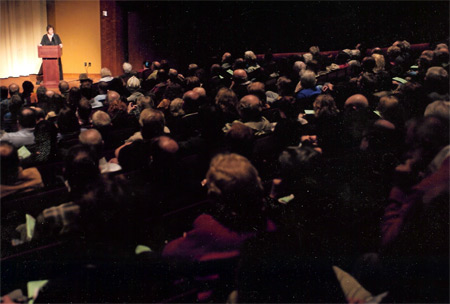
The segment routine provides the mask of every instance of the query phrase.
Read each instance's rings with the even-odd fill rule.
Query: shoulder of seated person
[[[40,173],[36,167],[31,167],[20,171],[19,173],[19,177],[21,178],[28,179],[41,178],[41,177]]]

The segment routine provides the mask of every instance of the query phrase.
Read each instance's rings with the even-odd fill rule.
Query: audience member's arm
[[[3,197],[18,191],[25,190],[30,190],[33,188],[39,188],[44,186],[41,176],[39,172],[36,168],[29,168],[24,170],[21,168],[19,168],[19,174],[18,178],[21,184],[13,185],[2,185],[1,197]]]
[[[296,94],[297,93],[302,89],[301,82],[302,81],[299,81],[296,86],[294,93]]]
[[[118,159],[120,151],[120,150],[126,146],[130,145],[131,144],[133,143],[131,142],[126,142],[126,143],[122,145],[116,149],[114,155],[115,153],[115,158],[117,158]]]

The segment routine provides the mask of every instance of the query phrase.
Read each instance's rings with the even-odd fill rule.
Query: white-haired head
[[[131,72],[132,70],[132,65],[130,63],[126,62],[124,62],[122,67],[124,72],[125,74],[126,72],[126,74]]]
[[[293,68],[295,72],[299,74],[301,76],[306,69],[306,64],[304,62],[300,61],[296,61],[294,64]]]
[[[136,90],[140,88],[140,81],[137,77],[133,76],[129,78],[127,82],[127,88],[131,90]]]
[[[354,49],[349,53],[351,53],[351,57],[354,59],[356,59],[360,57],[361,55],[361,53],[359,49]]]
[[[103,67],[100,72],[101,78],[108,77],[108,76],[112,76],[112,75],[111,71],[108,69],[109,68]]]
[[[302,75],[300,80],[301,82],[302,88],[314,88],[314,87],[316,84],[316,74],[312,71],[306,70]]]
[[[248,50],[248,51],[245,52],[244,55],[245,60],[250,61],[255,61],[257,58],[253,51]]]
[[[303,55],[303,56],[305,63],[308,63],[312,61],[313,59],[313,55],[310,53],[306,53],[304,54]]]

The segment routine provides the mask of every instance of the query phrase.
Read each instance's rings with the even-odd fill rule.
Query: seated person
[[[231,86],[230,89],[232,89],[238,97],[239,98],[241,98],[245,96],[248,92],[247,88],[250,83],[252,83],[248,80],[248,76],[244,69],[236,69],[233,73],[233,81]]]
[[[33,240],[56,236],[68,233],[79,232],[80,228],[80,207],[78,203],[86,193],[98,186],[99,172],[98,162],[93,151],[88,146],[78,145],[70,149],[65,160],[64,175],[65,183],[69,193],[69,202],[43,210],[36,219],[36,223]],[[25,225],[21,224],[15,229],[21,233],[21,241],[29,240],[25,231]]]
[[[448,119],[443,119],[436,116],[427,116],[409,126],[407,133],[407,140],[411,145],[404,162],[396,167],[394,177],[395,182],[388,199],[388,203],[381,221],[381,259],[390,274],[385,283],[390,289],[391,302],[448,302],[449,298],[448,289],[449,267],[449,230],[448,226],[449,200],[449,126]]]
[[[139,122],[141,126],[141,131],[136,133],[123,145],[116,149],[115,154],[118,161],[123,170],[126,171],[135,170],[140,168],[144,168],[149,164],[151,152],[150,149],[152,139],[160,136],[164,134],[164,126],[165,122],[163,113],[157,110],[149,109],[145,109],[140,116]]]
[[[238,107],[238,111],[240,116],[240,120],[238,121],[248,126],[254,131],[254,135],[257,136],[267,134],[272,132],[273,126],[266,118],[262,116],[262,104],[258,97],[254,95],[245,95],[240,101]],[[230,129],[232,124],[228,122],[223,129],[224,132],[226,132]]]
[[[104,144],[103,141],[102,136],[98,130],[94,129],[90,129],[84,131],[80,133],[79,138],[80,143],[88,146],[92,148],[96,153],[99,162],[99,166],[101,173],[109,173],[119,171],[122,169],[118,164],[107,162],[106,158],[103,155],[103,148]]]
[[[193,229],[177,239],[172,241],[165,246],[162,256],[201,261],[207,260],[232,257],[238,255],[240,247],[247,239],[256,236],[259,231],[275,230],[273,223],[267,220],[262,213],[262,204],[263,188],[257,171],[245,157],[235,154],[218,154],[211,162],[206,178],[206,185],[208,189],[208,195],[217,205],[216,211],[214,215],[204,214],[200,215],[193,223]]]
[[[104,81],[100,81],[98,85],[98,95],[97,95],[92,99],[90,100],[92,108],[92,109],[103,108],[104,104],[103,103],[105,102],[107,94],[108,86],[108,82]]]
[[[22,169],[19,164],[19,159],[17,149],[10,143],[2,141],[0,142],[1,170],[1,199],[15,193],[29,191],[33,189],[43,187],[42,177],[37,169],[33,167],[33,168]]]
[[[300,90],[295,94],[296,102],[304,109],[312,109],[312,104],[314,100],[317,95],[321,94],[321,90],[316,84],[316,76],[314,72],[306,70],[302,75],[300,79],[299,85],[301,86]]]
[[[115,178],[103,176],[92,183],[81,197],[71,202],[66,203],[46,209],[37,217],[35,231],[33,239],[39,239],[51,237],[58,237],[62,235],[81,235],[88,243],[97,246],[92,246],[90,252],[84,252],[79,254],[90,254],[95,249],[101,250],[104,255],[104,250],[108,248],[114,252],[127,252],[131,255],[133,254],[132,245],[136,246],[133,240],[133,229],[129,229],[134,223],[128,219],[126,208],[126,193],[123,187]],[[129,246],[123,246],[125,242],[130,242]]]
[[[20,112],[18,119],[19,125],[19,130],[16,132],[12,132],[4,134],[0,139],[2,141],[8,141],[16,147],[18,148],[22,146],[34,144],[35,140],[34,131],[36,124],[36,119],[35,110],[28,108],[23,108]]]
[[[128,79],[126,87],[130,94],[131,94],[128,98],[127,96],[127,101],[130,102],[136,103],[137,99],[143,95],[139,90],[141,86],[140,85],[140,81],[137,77],[133,76]]]

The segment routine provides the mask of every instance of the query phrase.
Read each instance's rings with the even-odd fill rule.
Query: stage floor
[[[36,89],[39,85],[36,85],[36,74],[32,74],[28,76],[15,77],[3,78],[0,79],[0,85],[3,86],[8,86],[13,83],[15,83],[21,87],[20,91],[22,91],[22,83],[27,80],[32,82]],[[78,78],[79,80],[79,74],[66,74],[65,72],[64,76],[64,80],[68,82],[71,88],[72,87],[78,87],[80,83],[79,84]],[[98,82],[100,79],[100,74],[89,74],[89,76],[94,82]],[[55,88],[47,88],[50,89],[57,89],[57,87]]]

